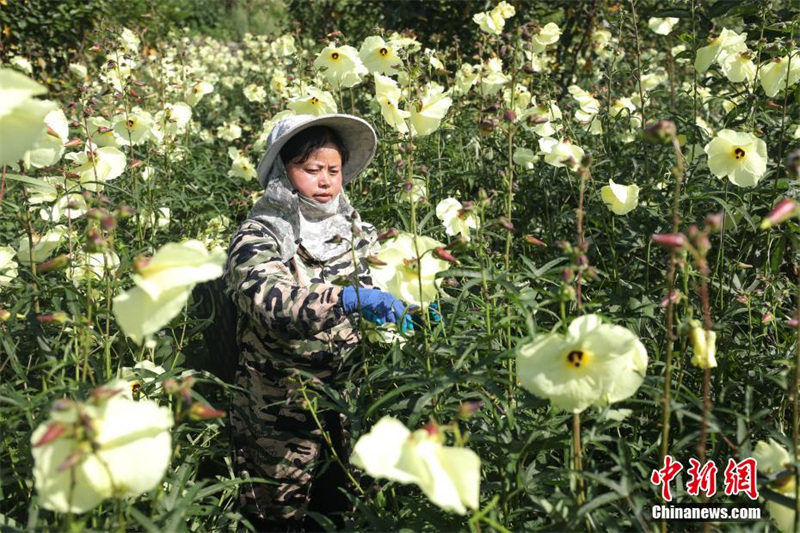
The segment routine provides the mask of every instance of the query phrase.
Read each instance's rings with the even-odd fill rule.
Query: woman
[[[328,451],[316,421],[303,406],[303,396],[297,393],[302,371],[331,386],[353,366],[353,348],[360,340],[357,325],[350,314],[360,311],[374,322],[397,322],[404,329],[412,328],[406,305],[385,292],[372,288],[367,257],[375,253],[377,244],[375,227],[362,221],[341,189],[362,171],[373,158],[378,140],[372,127],[362,119],[347,115],[308,116],[299,114],[280,121],[269,135],[267,151],[257,171],[266,192],[231,239],[226,270],[227,285],[238,311],[237,338],[241,354],[236,381],[243,390],[235,395],[232,415],[235,455],[240,476],[267,478],[274,484],[251,483],[244,492],[245,512],[258,528],[293,530],[302,528],[308,510],[330,514],[348,509],[347,500],[338,488],[345,485],[345,472],[336,465],[321,473]],[[319,415],[320,422],[330,435],[339,457],[346,462],[345,421],[340,414],[328,411]]]

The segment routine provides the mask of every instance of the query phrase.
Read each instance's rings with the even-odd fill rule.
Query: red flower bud
[[[399,235],[399,231],[395,228],[390,228],[390,229],[378,235],[378,241],[383,242],[389,239],[397,237]]]
[[[64,147],[69,147],[67,148],[75,147],[83,145],[83,141],[77,138],[73,138],[64,144]]]
[[[686,244],[686,238],[683,234],[679,233],[673,234],[652,234],[651,239],[656,243],[666,247],[675,248],[683,248]]]
[[[500,225],[507,231],[513,233],[515,229],[513,223],[510,221],[504,216],[500,216],[497,220]]]
[[[61,254],[42,263],[36,265],[36,272],[41,273],[59,269],[64,268],[67,264],[70,256],[67,254]]]
[[[211,407],[200,402],[194,402],[189,409],[189,418],[192,420],[204,420],[222,418],[226,416],[226,412],[212,408]]]
[[[760,228],[765,229],[777,225],[798,214],[799,210],[799,206],[795,200],[790,198],[785,198],[778,203],[767,216],[761,221]]]
[[[460,264],[459,260],[454,257],[449,251],[442,247],[438,247],[433,249],[433,255],[441,259],[455,264]]]
[[[67,426],[63,422],[55,421],[49,424],[44,434],[37,442],[31,446],[35,448],[49,443],[59,438],[65,433]]]
[[[533,245],[546,247],[547,246],[544,242],[537,238],[529,234],[524,236],[524,240],[528,243]]]
[[[376,266],[385,266],[388,264],[387,263],[381,260],[376,256],[375,255],[371,255],[366,258],[367,262],[371,265]]]

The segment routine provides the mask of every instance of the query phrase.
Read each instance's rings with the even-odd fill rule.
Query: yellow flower
[[[480,487],[480,459],[475,452],[466,448],[444,446],[440,429],[434,425],[412,432],[396,419],[386,415],[376,423],[368,434],[362,435],[355,444],[351,462],[373,477],[385,478],[405,484],[412,483],[417,484],[431,502],[445,510],[465,515],[468,509],[478,510]]]
[[[175,103],[168,103],[164,105],[164,109],[155,113],[155,119],[158,129],[165,134],[173,136],[184,133],[191,120],[192,114],[192,109],[188,104],[181,102]]]
[[[759,80],[762,87],[768,97],[773,97],[785,88],[793,86],[800,78],[800,53],[795,52],[791,57],[789,55],[775,59],[762,65],[759,74]]]
[[[362,76],[368,73],[367,69],[364,65],[359,57],[357,50],[351,46],[337,46],[334,44],[329,44],[320,53],[314,61],[314,66],[319,69],[323,69],[323,74],[334,89],[341,88],[348,88],[354,86],[362,81]]]
[[[531,41],[532,48],[534,52],[539,53],[544,52],[547,46],[556,42],[557,42],[561,34],[559,27],[555,23],[551,22],[540,28],[535,35],[532,36]]]
[[[512,159],[515,164],[519,165],[528,170],[534,169],[534,163],[538,161],[538,157],[531,149],[520,147],[516,147]]]
[[[741,52],[747,49],[746,40],[747,33],[738,34],[724,27],[719,36],[714,39],[710,40],[708,45],[697,50],[697,54],[695,62],[695,68],[698,72],[703,73],[717,60],[723,52],[728,54]]]
[[[189,87],[184,96],[186,101],[190,106],[194,106],[207,94],[209,94],[214,91],[214,85],[206,81],[201,81]]]
[[[398,200],[405,202],[414,202],[416,203],[423,202],[427,199],[428,193],[424,179],[412,178],[410,182],[411,186],[410,187],[404,186],[400,193],[398,195]]]
[[[251,83],[246,86],[243,90],[243,93],[246,99],[250,102],[265,102],[267,94],[265,90],[262,86]]]
[[[312,87],[308,87],[302,95],[292,98],[287,106],[290,110],[297,114],[306,114],[319,115],[337,113],[337,106],[331,93]]]
[[[505,84],[509,82],[511,78],[502,72],[503,64],[499,58],[490,58],[483,67],[482,71],[482,75],[480,79],[481,89],[481,93],[486,96],[495,94]]]
[[[227,175],[230,177],[235,177],[242,178],[249,181],[257,178],[257,173],[256,168],[252,163],[250,159],[234,147],[229,147],[228,154],[232,161],[231,166]]]
[[[425,236],[415,237],[409,233],[402,232],[396,237],[385,241],[375,256],[386,265],[371,267],[373,278],[377,286],[407,303],[425,307],[435,300],[441,280],[436,279],[437,274],[449,268],[449,263],[433,255],[433,250],[444,246],[444,244]]]
[[[725,53],[720,54],[719,62],[723,73],[731,82],[738,83],[746,82],[751,83],[755,79],[756,67],[752,60],[748,51],[741,51],[743,52]]]
[[[112,251],[104,253],[98,252],[92,253],[78,254],[66,271],[66,275],[76,287],[84,283],[86,279],[99,280],[103,279],[105,272],[114,272],[119,267],[120,261],[118,255]]]
[[[8,286],[12,280],[18,276],[18,263],[13,259],[16,253],[14,249],[9,246],[0,246],[0,288],[4,286]]]
[[[103,190],[105,182],[115,179],[121,175],[126,169],[126,159],[125,154],[115,147],[109,146],[98,148],[89,140],[84,151],[67,154],[64,158],[73,162],[73,166],[70,170],[78,174],[80,183],[88,190],[97,192]]]
[[[64,145],[69,139],[69,128],[67,118],[61,109],[55,109],[46,115],[44,119],[46,129],[33,147],[24,154],[23,159],[24,165],[26,169],[35,168],[42,168],[54,165],[60,160],[65,150]]]
[[[438,203],[435,211],[437,216],[442,222],[446,230],[446,234],[452,236],[460,234],[468,241],[470,240],[470,228],[475,229],[479,228],[479,220],[475,213],[471,211],[464,211],[460,202],[454,198],[446,198]]]
[[[399,109],[399,101],[401,93],[396,81],[380,74],[375,74],[376,98],[380,106],[382,116],[391,127],[400,133],[404,133],[408,132],[408,126],[406,120],[410,115],[410,113]]]
[[[88,119],[88,140],[100,147],[110,146],[118,148],[122,145],[121,141],[111,126],[111,122],[106,119],[98,116],[93,116]]]
[[[290,34],[286,34],[279,37],[270,43],[270,49],[274,57],[287,57],[296,53],[296,48],[294,36]]]
[[[216,135],[217,133],[217,137],[227,142],[231,142],[242,137],[242,128],[237,123],[233,122],[228,122],[217,128]]]
[[[40,138],[45,130],[45,118],[49,113],[57,108],[55,103],[48,101],[38,100],[32,97],[46,93],[46,88],[12,69],[0,68],[0,134],[2,138],[0,145],[0,165],[16,164],[23,156],[27,150],[31,149]]]
[[[769,484],[768,487],[783,496],[792,499],[791,508],[771,500],[766,501],[766,507],[772,519],[782,533],[794,532],[794,511],[795,481],[790,469],[793,460],[789,452],[771,437],[768,443],[761,441],[757,442],[752,455],[756,459],[758,470],[768,474],[776,474],[786,470],[788,475],[778,476],[777,480]]]
[[[663,18],[651,17],[648,21],[649,28],[655,33],[661,35],[669,35],[672,31],[674,26],[679,22],[680,18],[671,17]]]
[[[362,44],[359,52],[359,56],[364,65],[370,72],[383,74],[389,76],[397,73],[399,68],[403,68],[403,63],[397,53],[395,47],[387,43],[379,36],[370,36],[365,39]]]
[[[635,184],[627,186],[615,183],[612,179],[609,179],[609,185],[602,187],[601,192],[601,196],[603,201],[611,211],[618,215],[623,215],[628,213],[637,207],[638,203],[639,187]]]
[[[171,442],[170,429],[174,422],[169,409],[148,400],[135,401],[118,394],[94,404],[74,404],[54,409],[49,420],[40,424],[31,436],[34,481],[40,504],[43,508],[63,513],[84,513],[108,498],[137,496],[156,487],[163,477],[171,458]],[[63,432],[53,440],[52,436],[59,431]]]
[[[532,393],[549,399],[554,406],[576,413],[581,412],[591,405],[604,406],[632,396],[644,380],[648,359],[645,347],[633,332],[623,327],[602,323],[600,316],[591,314],[579,317],[571,323],[566,336],[553,333],[540,335],[518,349],[517,366],[520,384]]]
[[[455,81],[453,89],[455,94],[466,94],[473,85],[475,85],[478,80],[478,76],[480,72],[480,68],[468,63],[463,63],[456,73]]]
[[[544,158],[545,162],[555,167],[563,167],[567,166],[573,169],[578,167],[584,156],[584,150],[580,147],[571,143],[567,140],[559,141],[556,139],[548,137],[543,137],[539,139],[540,151],[545,154]]]
[[[138,53],[140,44],[140,40],[138,36],[131,31],[131,30],[124,27],[120,35],[120,43],[124,49],[132,53]]]
[[[32,235],[33,249],[33,263],[41,263],[48,259],[52,253],[58,246],[67,233],[68,227],[61,225],[57,225],[51,230],[44,234],[35,233]],[[17,250],[17,257],[22,264],[30,264],[31,260],[31,256],[30,241],[26,233],[19,238]]]
[[[113,311],[122,330],[139,345],[148,336],[160,329],[181,311],[196,283],[213,279],[222,275],[222,266],[225,261],[225,252],[220,247],[209,253],[201,241],[191,240],[180,243],[169,243],[159,249],[153,257],[141,266],[133,277],[136,286],[114,298]]]
[[[739,186],[746,187],[754,186],[766,172],[767,152],[766,142],[749,133],[738,132],[724,128],[703,148],[707,155],[709,168],[713,174],[720,178],[727,177],[733,183]]]
[[[505,20],[516,14],[515,8],[511,5],[504,1],[502,1],[490,11],[478,13],[474,15],[472,20],[476,23],[483,32],[493,35],[500,35],[505,25]]]
[[[426,85],[421,99],[411,104],[410,117],[411,131],[413,136],[425,136],[431,134],[439,128],[441,121],[446,114],[452,104],[452,99],[444,92],[444,88],[434,82],[431,82]]]
[[[157,131],[152,115],[148,112],[140,109],[135,109],[126,115],[120,115],[116,117],[113,122],[113,128],[118,137],[120,144],[125,145],[131,144],[136,145],[142,144],[151,139],[159,142],[161,138],[160,132]]]
[[[716,331],[707,331],[697,323],[692,328],[689,335],[691,340],[694,354],[691,360],[692,365],[705,369],[717,367],[717,362],[715,357],[716,351]]]

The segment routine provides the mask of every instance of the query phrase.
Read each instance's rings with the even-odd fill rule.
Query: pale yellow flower
[[[425,86],[421,100],[411,103],[410,118],[411,131],[413,136],[425,136],[431,134],[439,128],[442,120],[452,104],[452,99],[448,96],[443,87],[434,82],[430,82]]]
[[[272,41],[270,44],[270,50],[275,57],[288,57],[293,55],[297,52],[294,36],[290,34],[285,34]]]
[[[349,45],[339,46],[332,44],[328,44],[320,53],[314,61],[314,66],[318,69],[322,69],[322,73],[334,89],[341,88],[348,88],[356,85],[362,81],[362,76],[369,72],[362,62],[356,49]]]
[[[227,142],[231,142],[238,139],[242,136],[242,128],[237,123],[233,122],[228,122],[217,128],[216,133],[217,137]]]
[[[86,79],[88,75],[88,71],[85,65],[78,63],[71,63],[68,65],[68,69],[73,75],[82,80]]]
[[[235,177],[250,180],[256,179],[257,175],[256,167],[255,167],[250,159],[234,147],[228,147],[228,154],[232,161],[231,166],[227,175],[230,177]]]
[[[23,159],[24,165],[26,169],[35,168],[42,168],[54,165],[59,162],[65,150],[64,145],[69,139],[69,128],[67,118],[61,109],[55,109],[46,115],[44,121],[46,128],[42,135],[33,147],[24,154]]]
[[[741,52],[747,49],[746,41],[747,33],[738,34],[734,31],[723,28],[719,36],[710,40],[708,45],[697,50],[697,54],[695,62],[695,68],[698,72],[703,73],[717,60],[723,52],[728,54]]]
[[[175,103],[168,103],[164,105],[164,109],[157,112],[155,116],[155,121],[160,131],[167,135],[172,136],[178,135],[185,132],[191,121],[192,113],[192,109],[188,104],[181,102]]]
[[[404,133],[408,132],[408,126],[406,122],[410,115],[409,111],[399,110],[399,100],[401,96],[401,92],[395,80],[380,74],[375,74],[376,98],[380,106],[382,116],[391,127],[400,133]]]
[[[308,87],[301,96],[298,96],[291,99],[287,106],[292,111],[297,114],[306,114],[319,115],[337,113],[337,106],[330,92],[321,90],[314,87]]]
[[[395,47],[385,42],[383,38],[379,36],[369,36],[363,42],[359,52],[359,56],[364,65],[370,72],[388,75],[396,74],[403,65],[402,59],[399,56]]]
[[[486,96],[494,94],[499,91],[502,86],[509,82],[511,78],[502,72],[503,64],[499,58],[491,58],[484,64],[480,79],[481,93]]]
[[[602,200],[611,211],[618,215],[623,215],[628,213],[637,207],[638,203],[639,187],[635,184],[627,186],[615,183],[612,179],[609,179],[609,185],[602,187],[601,194]]]
[[[105,182],[115,179],[121,175],[126,169],[126,159],[125,154],[115,147],[109,146],[98,148],[89,140],[83,152],[67,153],[64,158],[73,162],[73,166],[70,170],[79,175],[79,180],[86,189],[97,192],[103,190]]]
[[[33,476],[39,504],[43,508],[63,513],[83,513],[93,508],[107,498],[137,496],[156,487],[163,478],[171,458],[171,431],[173,416],[169,409],[148,400],[135,401],[118,394],[96,404],[78,404],[52,412],[50,420],[40,424],[31,436],[31,450],[34,461]],[[44,436],[57,424],[65,428],[64,433],[56,439],[40,444]],[[88,426],[90,431],[77,431]]]
[[[444,446],[440,429],[434,425],[412,432],[396,419],[390,416],[385,416],[377,422],[367,434],[361,436],[354,446],[351,463],[365,470],[371,477],[384,478],[406,484],[415,483],[433,503],[445,510],[466,514],[468,509],[477,510],[479,504],[480,482],[480,458],[472,451],[466,448]]]
[[[767,154],[766,143],[752,134],[723,129],[703,148],[707,155],[709,168],[713,174],[720,178],[727,177],[733,183],[739,186],[748,187],[756,185],[766,172]]]
[[[483,32],[493,35],[500,35],[505,27],[505,21],[516,13],[515,8],[511,5],[504,1],[502,1],[490,11],[478,13],[474,15],[472,20],[476,23]]]
[[[250,102],[265,102],[267,95],[266,90],[262,86],[251,83],[246,86],[243,90],[243,93],[246,99]]]
[[[88,126],[89,140],[99,147],[104,147],[109,146],[119,148],[122,144],[121,140],[112,127],[111,122],[104,118],[99,116],[93,116],[88,119]]]
[[[214,279],[222,275],[222,269],[226,256],[224,250],[218,248],[209,252],[201,241],[191,240],[180,243],[170,243],[160,248],[152,258],[139,268],[133,279],[136,284],[132,289],[115,297],[113,310],[118,322],[126,335],[139,344],[148,336],[160,329],[181,311],[194,285],[200,282]]]
[[[546,137],[541,137],[539,141],[540,150],[544,155],[545,162],[555,167],[568,167],[574,169],[578,167],[584,156],[584,150],[580,147],[571,143],[569,140],[558,141],[557,139]]]
[[[795,480],[793,474],[780,478],[767,486],[767,487],[792,500],[791,507],[770,500],[766,501],[766,508],[781,533],[794,533],[794,514]],[[768,443],[761,441],[757,442],[752,455],[757,460],[758,470],[767,474],[774,474],[790,470],[793,460],[789,452],[771,437]]]
[[[125,145],[139,145],[151,140],[158,142],[161,140],[161,134],[157,129],[152,115],[148,112],[141,109],[134,109],[130,113],[116,116],[113,121],[113,128],[118,137],[120,144]]]
[[[48,89],[13,69],[0,68],[0,134],[2,138],[0,145],[0,165],[16,164],[24,155],[27,150],[31,149],[40,138],[45,130],[45,118],[49,113],[57,108],[56,104],[49,101],[38,100],[33,97],[46,93]]]
[[[796,50],[794,53],[783,57],[777,58],[762,65],[759,74],[759,81],[766,95],[771,98],[787,87],[791,87],[800,80],[800,54]]]
[[[67,278],[70,279],[75,286],[79,286],[86,283],[87,280],[95,281],[102,280],[106,272],[110,274],[116,271],[120,264],[120,260],[117,254],[112,251],[104,253],[98,252],[77,254],[65,273]]]
[[[444,244],[425,236],[414,238],[412,234],[401,232],[398,236],[383,242],[376,256],[384,265],[371,267],[374,283],[380,288],[389,292],[406,303],[425,307],[435,300],[441,280],[435,278],[437,274],[449,268],[449,263],[433,255],[433,249],[444,247]]]
[[[477,83],[480,72],[480,67],[464,62],[456,73],[455,81],[453,89],[454,93],[458,95],[462,95],[467,93],[471,87]]]
[[[472,211],[464,211],[461,202],[454,198],[446,198],[438,203],[435,211],[437,216],[442,222],[447,235],[453,236],[459,234],[469,241],[470,239],[470,229],[477,229],[479,226],[479,220],[477,215]]]
[[[528,170],[534,169],[534,164],[539,158],[531,149],[520,147],[516,147],[512,157],[514,163]]]
[[[189,87],[184,96],[187,103],[191,106],[195,106],[206,94],[211,94],[214,90],[214,85],[206,81],[201,81]]]
[[[124,27],[120,35],[120,43],[124,49],[132,53],[138,53],[140,44],[140,40],[138,36],[129,29]]]
[[[675,25],[679,22],[680,18],[670,17],[664,18],[650,17],[648,20],[648,27],[655,33],[661,35],[669,35],[672,31]]]
[[[36,233],[32,234],[32,240],[33,246],[32,251],[33,263],[41,263],[48,259],[64,238],[68,232],[68,228],[62,225],[58,225],[44,234]],[[20,263],[27,265],[31,263],[31,241],[26,233],[19,237],[17,248],[17,257]]]
[[[591,405],[604,406],[628,398],[636,392],[644,379],[648,360],[646,349],[636,335],[624,327],[602,323],[600,316],[591,314],[582,316],[572,321],[565,336],[554,333],[540,335],[518,348],[517,369],[520,384],[532,393],[549,399],[554,406],[578,414]]]
[[[0,246],[0,289],[4,286],[8,286],[12,280],[18,276],[18,263],[13,259],[17,251],[9,246]]]
[[[727,53],[720,54],[719,63],[723,73],[731,82],[738,83],[746,82],[751,84],[755,78],[756,72],[756,66],[752,60],[748,51]]]
[[[539,53],[544,52],[548,45],[553,44],[559,40],[561,33],[560,29],[557,24],[550,22],[543,27],[539,28],[536,33],[532,36],[531,41],[532,48],[534,52]]]
[[[691,360],[692,365],[705,369],[717,367],[716,354],[716,331],[707,331],[699,325],[694,325],[689,334],[693,349],[694,354]]]

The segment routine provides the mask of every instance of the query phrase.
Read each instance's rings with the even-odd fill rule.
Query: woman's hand
[[[379,289],[359,288],[357,293],[354,287],[348,286],[341,292],[341,302],[345,312],[350,313],[358,311],[360,302],[361,314],[367,319],[380,325],[386,322],[396,323],[401,332],[414,331],[409,307],[389,293]]]

